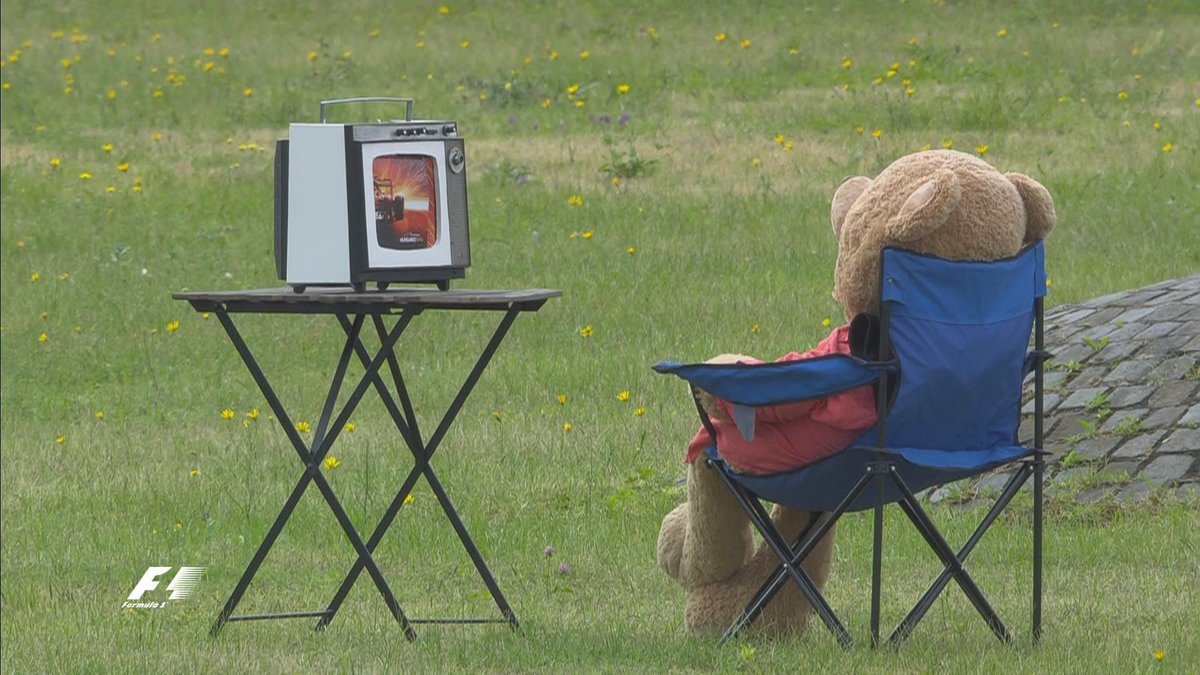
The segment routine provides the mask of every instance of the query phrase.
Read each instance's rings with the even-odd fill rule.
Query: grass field
[[[653,362],[737,351],[768,358],[815,343],[842,312],[829,295],[835,253],[828,201],[844,175],[874,175],[896,157],[924,148],[953,147],[1039,179],[1055,197],[1059,224],[1048,243],[1052,303],[1066,303],[1200,271],[1200,12],[1194,2],[772,2],[741,12],[722,2],[384,2],[176,3],[7,0],[0,8],[0,358],[1,641],[3,671],[548,671],[1195,672],[1200,662],[1200,509],[1157,497],[1140,506],[1074,505],[1069,490],[1056,491],[1049,509],[1045,640],[1028,642],[1028,596],[1020,582],[1028,559],[1027,496],[973,554],[969,567],[1021,640],[1002,647],[953,588],[900,651],[841,650],[822,629],[795,640],[751,641],[723,648],[684,633],[681,590],[653,565],[659,520],[682,499],[682,448],[697,426],[684,391],[648,369]],[[362,95],[413,96],[418,117],[457,120],[467,141],[473,264],[460,288],[560,287],[565,296],[517,323],[433,462],[523,624],[518,634],[499,626],[419,627],[419,641],[407,644],[369,582],[361,579],[329,631],[314,633],[304,621],[234,623],[215,641],[206,631],[300,473],[294,454],[218,324],[170,298],[171,291],[272,287],[272,147],[291,121],[316,121],[320,99]],[[427,486],[420,485],[376,555],[404,609],[414,616],[496,613]],[[326,603],[355,556],[324,504],[310,489],[242,604],[243,611],[314,610]],[[333,321],[248,317],[238,323],[295,419],[314,425],[340,341]],[[409,468],[381,404],[366,401],[332,452],[340,464],[326,472],[359,529],[370,531]],[[422,425],[434,425],[492,329],[491,316],[428,316],[404,337]],[[867,631],[868,520],[852,516],[841,527],[829,595],[860,637]],[[208,567],[194,596],[159,610],[124,611],[120,605],[150,565]],[[910,538],[888,550],[884,616],[896,621],[938,567]],[[933,507],[955,538],[970,533],[972,509]],[[394,110],[372,106],[338,112],[347,121],[395,115]]]

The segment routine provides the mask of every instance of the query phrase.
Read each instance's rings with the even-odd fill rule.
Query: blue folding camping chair
[[[754,408],[821,397],[870,383],[876,385],[878,423],[844,450],[793,471],[760,477],[730,471],[715,444],[707,448],[707,464],[719,474],[780,562],[722,639],[728,640],[752,622],[789,579],[796,583],[815,611],[843,646],[851,645],[851,636],[799,563],[846,512],[874,509],[874,529],[870,627],[873,646],[880,644],[880,600],[884,505],[896,502],[946,567],[888,638],[889,644],[905,640],[949,582],[954,580],[998,638],[1007,643],[1013,638],[963,565],[983,535],[1029,478],[1033,478],[1032,635],[1037,641],[1041,630],[1042,556],[1042,498],[1044,455],[1042,450],[1043,328],[1043,300],[1046,290],[1043,243],[1038,242],[1011,259],[992,262],[950,261],[899,249],[883,250],[878,345],[869,356],[834,355],[808,360],[754,365],[658,363],[654,370],[683,377],[691,386],[733,403],[733,421],[744,436],[753,437]],[[978,527],[957,552],[950,548],[914,494],[923,490],[1015,463],[1019,465]],[[794,543],[783,540],[759,499],[815,512],[811,524]],[[1024,381],[1032,373],[1034,388],[1033,440],[1028,446],[1017,441]],[[717,437],[707,413],[696,407],[714,442]]]

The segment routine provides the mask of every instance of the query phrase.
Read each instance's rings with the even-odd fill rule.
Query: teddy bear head
[[[1039,182],[1019,173],[1002,173],[978,157],[951,150],[931,150],[904,156],[885,168],[874,180],[859,175],[845,179],[834,195],[830,216],[838,247],[833,296],[842,304],[848,320],[861,313],[878,314],[879,267],[882,248],[893,246],[954,260],[989,261],[1015,256],[1023,247],[1047,236],[1056,224],[1054,204],[1048,191]]]

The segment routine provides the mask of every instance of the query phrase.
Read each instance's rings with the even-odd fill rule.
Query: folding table
[[[517,619],[434,471],[430,460],[518,315],[539,310],[547,300],[561,296],[561,291],[552,289],[497,290],[441,290],[408,288],[359,292],[349,288],[312,288],[300,293],[288,288],[237,291],[173,293],[175,299],[188,301],[196,311],[212,313],[220,322],[305,467],[297,483],[210,630],[215,637],[226,622],[278,618],[318,617],[317,630],[328,626],[361,572],[365,569],[408,640],[415,639],[414,623],[506,623],[517,629]],[[502,618],[411,618],[404,613],[372,555],[420,477],[427,482],[500,611]],[[315,484],[359,556],[326,608],[319,610],[237,615],[233,613],[260,566],[310,483]],[[231,317],[235,314],[332,315],[346,336],[311,444],[305,443]],[[365,393],[372,387],[376,392],[413,457],[414,465],[371,535],[364,542],[321,470],[324,459]],[[426,312],[439,311],[487,311],[501,313],[500,321],[431,436],[422,435],[397,354],[397,343],[414,318]],[[350,362],[356,357],[364,368],[363,374],[336,417],[334,411]],[[360,339],[367,322],[378,336],[379,348],[373,355]],[[389,388],[381,371],[386,363],[395,390]]]

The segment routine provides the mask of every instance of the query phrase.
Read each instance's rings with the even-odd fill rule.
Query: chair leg
[[[928,516],[918,504],[915,496],[894,470],[890,473],[893,480],[904,496],[898,503],[952,575],[954,579],[1001,642],[1010,643],[1014,640],[980,590]]]
[[[967,541],[959,551],[956,557],[962,564],[984,535],[1028,478],[1031,470],[1025,464],[1007,482],[1001,494]],[[907,638],[918,623],[924,616],[952,578],[953,574],[950,568],[946,568],[929,587],[902,622],[894,630],[888,639],[889,644],[897,644]]]
[[[1040,455],[1032,461],[1034,502],[1033,507],[1033,566],[1032,633],[1032,638],[1035,643],[1040,642],[1042,614],[1042,590],[1043,496],[1043,488],[1045,461]]]
[[[794,562],[791,547],[781,537],[758,500],[734,482],[724,466],[715,463],[714,467],[721,479],[734,495],[741,507],[749,514],[751,521],[766,543],[781,561],[780,569],[795,582],[810,605],[843,647],[848,648],[852,642],[848,631],[835,614],[804,569]],[[726,631],[721,640],[722,644],[728,641],[761,614],[762,610],[783,584],[782,578],[776,583],[770,583],[757,604],[748,607],[734,624]],[[825,534],[835,518],[831,518],[810,537],[810,541],[819,541]]]
[[[882,558],[885,493],[884,473],[890,465],[884,464],[880,466],[872,466],[869,471],[877,485],[877,498],[873,513],[872,576],[871,595],[871,613],[870,620],[871,644],[873,648],[878,646],[880,642],[881,589],[882,581]]]

